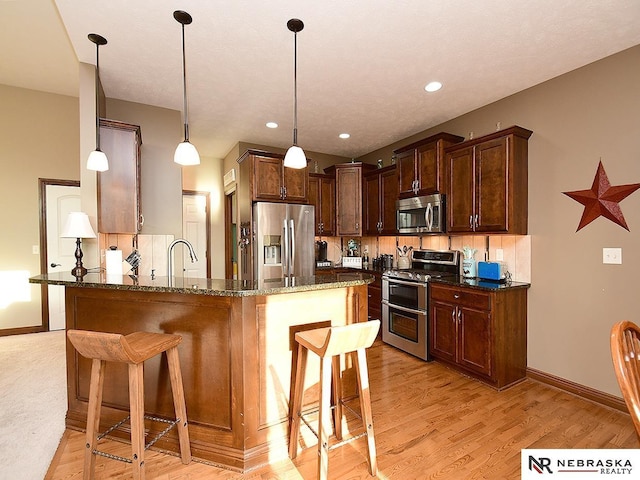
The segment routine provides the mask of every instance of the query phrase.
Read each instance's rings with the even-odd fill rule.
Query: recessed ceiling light
[[[432,81],[425,86],[425,90],[428,92],[434,92],[439,90],[442,88],[442,84],[441,83],[436,81]]]
[[[346,133],[341,133],[340,135],[339,133],[339,138],[343,139],[347,139],[350,138],[350,134]]]
[[[278,124],[275,122],[267,122],[266,125],[268,128],[272,128],[273,129],[278,127]]]

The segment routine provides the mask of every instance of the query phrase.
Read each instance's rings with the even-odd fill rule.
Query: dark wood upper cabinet
[[[364,205],[364,234],[376,235],[383,234],[396,234],[396,208],[395,204],[398,194],[398,183],[397,170],[396,166],[390,166],[379,170],[367,173],[364,177],[364,181],[363,185],[364,191],[363,197]]]
[[[309,189],[308,193],[309,203],[315,206],[315,236],[331,236],[335,235],[335,212],[336,208],[335,191],[335,177],[323,174],[309,174]]]
[[[446,157],[450,179],[446,200],[447,204],[448,231],[452,233],[465,233],[469,232],[527,234],[528,224],[528,140],[532,132],[523,128],[515,126],[510,128],[447,148]]]
[[[111,120],[100,119],[100,144],[102,151],[106,154],[109,164],[109,170],[97,173],[97,187],[98,231],[102,233],[137,234],[142,226],[140,180],[140,163],[141,131],[139,126]]]
[[[254,150],[249,150],[238,159],[243,179],[248,178],[252,201],[263,201],[308,204],[308,168],[300,169],[293,169],[283,166],[284,155]]]
[[[398,173],[398,197],[401,198],[438,193],[446,193],[448,186],[448,174],[444,159],[444,149],[463,141],[462,137],[442,132],[437,134],[403,147],[394,151]]]
[[[336,182],[336,235],[341,236],[362,236],[364,231],[362,210],[363,204],[363,173],[375,169],[374,165],[360,163],[360,162],[340,164],[329,167],[324,171],[330,173],[335,172]]]

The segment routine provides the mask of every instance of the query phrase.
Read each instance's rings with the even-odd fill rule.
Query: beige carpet
[[[43,480],[64,431],[64,422],[67,405],[65,361],[65,330],[49,332],[0,337],[0,480]]]

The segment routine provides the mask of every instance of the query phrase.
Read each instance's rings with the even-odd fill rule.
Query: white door
[[[183,260],[184,276],[194,278],[207,278],[207,267],[206,263],[207,259],[206,210],[206,196],[201,194],[185,194],[183,197],[183,237],[192,244],[197,255],[198,261],[192,264],[187,247],[183,249]]]
[[[64,226],[69,212],[80,211],[80,188],[72,186],[46,185],[46,218],[47,260],[48,274],[63,271],[71,271],[76,262],[75,255],[75,239],[69,238],[60,238],[60,234]],[[64,286],[48,285],[49,330],[59,330],[65,328],[65,311]]]

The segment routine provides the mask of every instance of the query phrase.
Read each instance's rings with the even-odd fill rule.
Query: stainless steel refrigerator
[[[314,206],[310,205],[258,202],[253,205],[253,225],[254,231],[253,266],[254,278],[260,281],[275,279],[291,276],[313,276],[315,268],[314,237],[314,227],[315,217]]]

